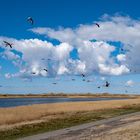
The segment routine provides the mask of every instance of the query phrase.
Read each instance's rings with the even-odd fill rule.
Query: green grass
[[[52,119],[50,121],[46,122],[42,122],[38,124],[30,124],[22,126],[23,127],[14,128],[11,130],[4,131],[0,131],[0,140],[13,140],[18,138],[27,136],[37,134],[39,133],[46,132],[63,128],[65,128],[81,124],[89,122],[91,122],[103,119],[117,116],[125,114],[127,114],[140,111],[140,106],[135,106],[136,105],[132,106],[127,106],[123,108],[117,109],[110,109],[97,111],[83,112],[70,113],[62,115],[64,116],[64,117]]]

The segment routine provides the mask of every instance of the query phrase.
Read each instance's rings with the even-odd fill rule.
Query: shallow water
[[[66,102],[72,102],[87,101],[94,101],[109,100],[113,100],[114,98],[0,98],[0,107],[12,107],[25,105],[40,104],[47,103],[51,103]],[[115,98],[116,99],[120,100],[125,99],[127,98]]]

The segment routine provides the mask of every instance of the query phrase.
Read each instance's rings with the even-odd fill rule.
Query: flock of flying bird
[[[13,48],[13,44],[9,42],[4,40],[3,42],[5,45],[5,47],[10,47],[12,49]],[[32,25],[34,24],[34,21],[32,17],[28,17],[27,20],[28,23]],[[110,85],[111,84],[107,81],[104,82],[106,83],[102,86],[109,87]],[[85,78],[87,76],[85,74],[81,74],[82,78],[83,76],[83,81],[86,81]],[[94,24],[99,28],[100,28],[100,25],[97,23]],[[49,71],[45,68],[43,69],[41,69],[47,72]],[[102,87],[100,86],[96,87],[99,89]],[[122,49],[121,47],[121,51],[124,51],[123,47]],[[34,72],[30,73],[33,74],[37,74]],[[89,80],[88,79],[87,82],[92,82]],[[55,82],[53,83],[51,84],[58,84]],[[45,60],[45,58],[40,59],[43,60]],[[72,81],[75,81],[75,79],[72,79]],[[52,59],[48,59],[46,60],[50,60]]]

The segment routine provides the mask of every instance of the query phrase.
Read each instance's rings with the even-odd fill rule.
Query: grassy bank
[[[26,106],[22,106],[9,108],[0,108],[0,125],[7,125],[25,122],[29,122],[42,119],[46,121],[47,120],[55,116],[56,116],[67,113],[90,111],[96,111],[106,109],[113,109],[122,107],[122,106],[138,104],[140,103],[140,99],[128,99],[124,100],[117,100],[103,101],[85,102],[72,102],[48,104],[39,104]]]
[[[0,139],[5,140],[11,140],[22,137],[39,133],[46,132],[59,129],[62,128],[64,128],[76,125],[99,120],[103,119],[117,116],[134,112],[140,111],[140,105],[132,105],[130,106],[124,106],[120,108],[112,109],[104,109],[96,111],[71,112],[72,113],[66,112],[68,113],[63,113],[60,115],[54,118],[53,117],[50,119],[46,121],[38,123],[30,124],[26,124],[21,126],[15,127],[12,129],[0,131]]]

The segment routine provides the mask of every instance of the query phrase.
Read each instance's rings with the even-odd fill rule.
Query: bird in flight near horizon
[[[13,44],[6,41],[2,41],[5,43],[5,47],[9,46],[11,49]]]

